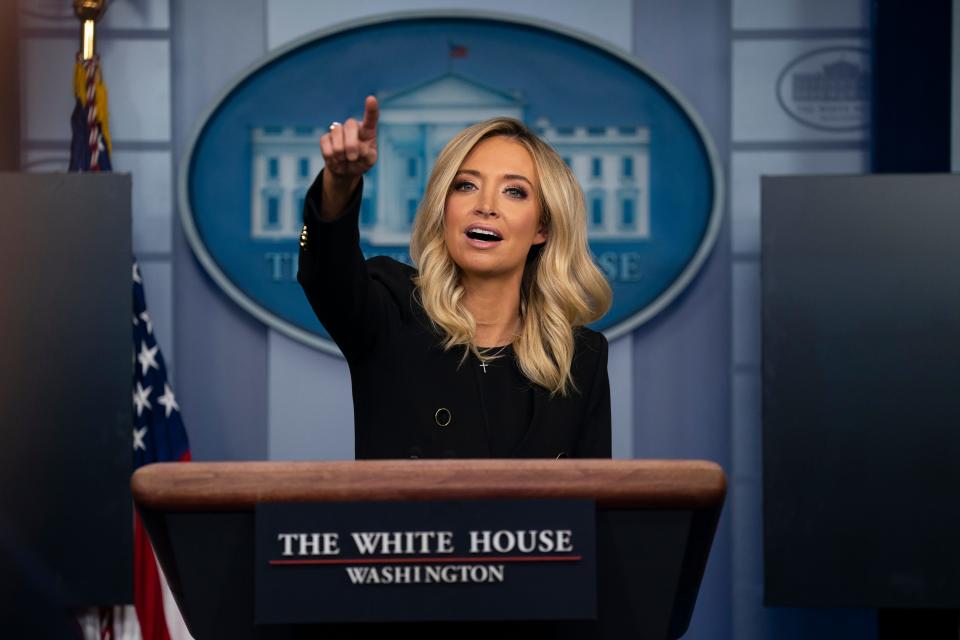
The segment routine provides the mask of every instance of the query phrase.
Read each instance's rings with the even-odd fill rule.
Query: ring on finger
[[[332,131],[336,128],[342,126],[342,123],[341,123],[337,121],[333,121],[329,126],[329,130]]]

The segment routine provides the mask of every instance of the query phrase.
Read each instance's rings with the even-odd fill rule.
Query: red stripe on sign
[[[462,563],[485,563],[500,562],[504,563],[517,562],[566,562],[583,560],[581,555],[564,555],[562,556],[508,556],[492,557],[488,556],[478,557],[416,557],[394,558],[357,558],[351,559],[343,558],[321,559],[312,559],[270,560],[269,565],[332,565],[355,564],[394,564],[417,563],[445,563],[449,564]]]

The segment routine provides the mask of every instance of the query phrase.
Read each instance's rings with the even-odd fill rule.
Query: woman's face
[[[509,138],[497,136],[482,141],[473,148],[461,165],[446,199],[444,213],[446,246],[452,258],[465,274],[478,277],[521,276],[530,247],[546,241],[546,234],[540,223],[539,185],[532,156],[523,145]]]

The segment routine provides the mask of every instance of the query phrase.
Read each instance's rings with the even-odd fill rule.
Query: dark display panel
[[[66,605],[105,605],[132,601],[132,504],[128,485],[132,469],[132,328],[130,176],[115,174],[0,174],[3,219],[0,234],[0,391],[0,568],[0,586],[19,592],[30,587],[36,594],[38,610]]]
[[[768,605],[960,608],[960,242],[960,175],[890,175],[878,176],[762,178],[763,463],[764,482],[765,601]]]

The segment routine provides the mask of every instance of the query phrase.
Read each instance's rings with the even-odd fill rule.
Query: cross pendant
[[[486,373],[487,363],[482,361],[480,365],[483,370],[484,373]]]

